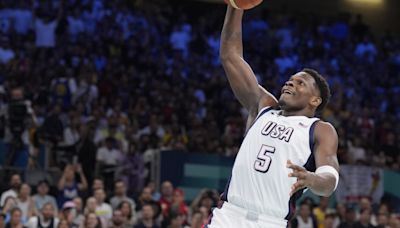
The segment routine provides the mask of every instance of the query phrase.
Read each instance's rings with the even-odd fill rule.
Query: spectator
[[[17,199],[14,197],[10,196],[6,198],[4,205],[2,208],[1,213],[7,215],[8,218],[10,215],[10,213],[12,209],[17,207]]]
[[[55,208],[53,204],[49,202],[46,202],[42,207],[40,210],[40,214],[37,216],[31,217],[28,222],[26,226],[29,228],[35,228],[40,227],[40,228],[44,227],[49,228],[57,228],[59,223],[59,219],[55,216]]]
[[[47,159],[51,166],[57,166],[61,159],[56,155],[58,155],[56,149],[63,138],[63,123],[61,120],[61,105],[55,104],[50,113],[46,117],[40,129],[40,137],[47,142],[46,149],[49,155]]]
[[[135,195],[143,189],[144,181],[145,179],[151,171],[149,169],[145,169],[145,163],[144,158],[146,154],[150,149],[146,150],[143,154],[139,153],[137,146],[135,142],[131,141],[129,145],[128,153],[123,157],[122,163],[119,167],[118,176],[122,176],[122,180],[126,183],[129,190],[129,193]],[[149,160],[148,166],[151,166],[152,162],[154,162],[154,157],[152,156],[150,162]]]
[[[378,213],[377,222],[377,228],[386,228],[390,226],[388,226],[389,224],[389,215],[386,213]]]
[[[76,8],[72,13],[73,14],[67,17],[68,25],[68,32],[72,39],[76,39],[78,34],[84,31],[84,24],[82,19],[80,18],[82,14],[79,9],[80,8]]]
[[[174,188],[171,182],[167,181],[164,181],[161,186],[161,196],[160,203],[162,211],[163,216],[168,216],[168,213],[170,209],[173,199]]]
[[[21,186],[21,178],[19,174],[12,174],[10,178],[10,189],[6,191],[4,191],[1,195],[1,204],[0,206],[3,207],[7,198],[11,196],[12,197],[16,198],[18,194],[20,186]]]
[[[365,164],[367,158],[365,149],[361,146],[361,139],[357,137],[353,140],[353,144],[350,140],[348,143],[348,153],[350,156],[350,160],[351,164]]]
[[[102,176],[104,176],[105,182],[105,186],[111,186],[114,182],[114,177],[117,166],[122,159],[122,155],[120,151],[115,147],[115,143],[116,143],[115,139],[111,137],[107,137],[105,141],[105,145],[104,147],[100,147],[97,152],[97,169]]]
[[[389,222],[389,226],[392,227],[400,227],[400,220],[396,214],[391,214],[390,217]]]
[[[205,218],[203,218],[202,213],[198,212],[196,212],[192,214],[191,219],[191,223],[190,221],[191,226],[189,227],[194,228],[201,228],[203,224],[208,224],[208,222],[204,222]]]
[[[36,38],[35,43],[36,47],[41,48],[54,48],[56,45],[56,29],[60,19],[61,19],[63,7],[61,1],[60,3],[59,10],[57,18],[53,21],[50,16],[46,16],[45,18],[40,18],[34,11],[34,19],[33,17],[34,24],[35,36]]]
[[[97,148],[93,141],[94,130],[90,127],[89,126],[90,121],[87,122],[89,123],[83,124],[80,127],[80,140],[76,146],[78,158],[79,162],[82,164],[82,168],[85,176],[87,179],[88,183],[92,183],[94,178],[94,174],[93,170],[95,170],[96,164],[96,154]]]
[[[341,203],[337,203],[336,208],[336,210],[337,216],[335,216],[334,221],[334,227],[338,227],[343,220],[344,222],[346,217],[347,211],[346,213],[346,208],[345,204]]]
[[[80,138],[80,134],[79,130],[80,124],[80,119],[77,117],[72,117],[69,124],[65,129],[64,127],[63,137],[62,146],[66,147],[70,147],[74,148],[74,146],[79,142]],[[74,151],[76,149],[73,149],[73,150]]]
[[[93,180],[92,187],[92,192],[94,195],[95,190],[100,189],[104,189],[102,190],[106,189],[104,187],[104,182],[102,178],[98,177],[97,177]]]
[[[192,201],[191,207],[192,211],[196,212],[199,211],[203,214],[203,217],[208,218],[211,213],[213,207],[217,206],[217,201],[218,203],[219,198],[218,194],[214,191],[205,189]]]
[[[121,211],[123,217],[126,222],[127,225],[132,226],[136,223],[137,218],[134,215],[134,213],[132,209],[131,204],[127,201],[122,201],[117,208],[117,209]]]
[[[78,228],[79,224],[81,224],[84,219],[83,210],[83,205],[82,198],[78,197],[75,197],[73,200],[74,205],[75,203],[75,213],[73,221],[73,226],[77,226]]]
[[[111,220],[110,225],[107,227],[114,228],[126,228],[130,226],[127,223],[127,222],[122,214],[121,210],[117,209],[113,211],[113,216]]]
[[[187,56],[188,52],[188,45],[191,39],[191,28],[189,24],[179,26],[179,25],[174,26],[174,28],[170,36],[170,43],[172,47],[176,50],[178,50],[182,51],[184,56]]]
[[[19,2],[16,6],[12,13],[12,17],[14,21],[13,26],[14,24],[14,29],[18,34],[22,35],[26,35],[28,32],[31,26],[32,18],[32,13],[29,7],[29,6],[30,5],[25,2]]]
[[[135,210],[138,211],[140,211],[141,210],[143,205],[148,204],[152,205],[154,210],[155,215],[156,219],[161,213],[161,208],[159,203],[153,199],[152,195],[151,188],[147,187],[144,187],[138,199],[138,203]]]
[[[125,184],[122,180],[116,180],[114,184],[114,195],[110,200],[111,205],[113,209],[116,209],[121,202],[123,201],[127,201],[132,205],[130,206],[134,209],[136,206],[135,202],[131,198],[127,196],[126,192],[127,190]]]
[[[376,226],[374,226],[370,223],[371,217],[372,212],[371,209],[362,208],[360,212],[360,219],[359,221],[355,223],[353,227],[358,228],[373,228]]]
[[[49,184],[47,180],[43,180],[39,182],[37,186],[37,194],[32,197],[33,200],[35,205],[36,209],[39,210],[47,203],[50,203],[53,207],[54,213],[57,214],[57,211],[58,207],[56,201],[54,197],[48,194],[49,192]]]
[[[159,201],[161,197],[161,195],[159,191],[157,191],[155,182],[154,181],[151,181],[147,184],[146,188],[149,188],[150,192],[152,196],[152,199],[155,201]]]
[[[396,157],[398,153],[399,149],[399,144],[396,143],[395,138],[396,137],[394,133],[392,132],[391,132],[387,134],[386,138],[386,142],[383,143],[382,150],[383,150],[387,160],[387,163],[390,167],[391,166],[396,163]]]
[[[346,228],[354,226],[356,222],[356,215],[355,210],[352,206],[348,206],[346,209],[346,216],[345,220],[340,223],[339,228]]]
[[[371,63],[374,59],[377,54],[377,50],[374,44],[369,40],[367,36],[365,36],[363,42],[357,44],[356,47],[355,51],[355,55],[360,58],[363,57],[367,57],[367,60]]]
[[[360,220],[361,212],[363,210],[370,210],[370,224],[374,226],[378,225],[377,224],[377,220],[376,217],[372,212],[373,209],[371,204],[371,200],[367,197],[361,197],[359,201],[359,209],[360,213],[357,213],[357,220]]]
[[[106,197],[105,191],[102,189],[96,189],[94,193],[94,197],[96,200],[96,214],[97,216],[106,220],[108,220],[112,218],[112,213],[113,209],[112,208],[108,203],[104,202]]]
[[[73,224],[74,219],[75,215],[75,204],[72,202],[74,201],[68,201],[64,203],[62,207],[61,212],[59,215],[60,220],[65,220],[67,221],[69,226],[72,226]]]
[[[20,210],[21,208],[22,215],[21,215],[23,223],[25,224],[28,220],[28,219],[37,214],[34,202],[32,199],[31,194],[31,189],[29,185],[25,183],[23,183],[20,188],[17,199],[17,206]]]
[[[329,213],[325,215],[324,224],[324,228],[333,228],[335,227],[334,224],[335,215],[331,213]]]
[[[70,227],[67,220],[64,219],[60,220],[60,221],[57,228],[70,228]]]
[[[317,222],[314,217],[313,217],[311,212],[311,208],[309,204],[305,202],[303,202],[300,204],[300,208],[298,214],[291,222],[291,227],[294,228],[317,228]]]
[[[158,224],[157,226],[154,219],[154,211],[152,206],[145,204],[147,205],[143,205],[142,210],[141,212],[142,216],[137,225],[134,226],[134,228],[159,228]]]
[[[60,193],[58,200],[58,204],[61,205],[68,201],[73,200],[74,197],[78,196],[78,191],[81,191],[86,190],[88,185],[85,177],[79,164],[75,165],[68,164],[64,169],[64,170],[63,174],[58,183],[58,189]],[[79,174],[80,180],[80,182],[76,181],[75,178],[75,173]]]
[[[94,213],[88,213],[85,217],[85,219],[83,223],[80,227],[83,228],[104,228],[106,227],[103,223],[101,219]]]
[[[318,228],[323,228],[324,226],[324,219],[326,211],[328,207],[329,198],[327,197],[320,197],[320,201],[318,207],[314,208],[313,213],[316,219],[318,224]]]
[[[180,217],[179,219],[183,218],[183,222],[187,222],[189,211],[189,209],[184,200],[184,194],[183,190],[176,188],[173,194],[174,194],[173,199],[171,206],[171,210],[173,210],[177,212],[178,213]]]
[[[12,209],[10,213],[10,221],[6,224],[5,228],[22,228],[24,227],[22,221],[22,210],[17,207],[16,207]]]
[[[84,210],[84,214],[87,215],[89,213],[96,213],[97,203],[96,198],[94,197],[89,197],[86,201],[86,205]]]
[[[176,211],[175,211],[171,213],[170,212],[170,216],[167,220],[167,224],[169,224],[165,227],[170,228],[183,228],[187,226],[184,226],[185,216]]]

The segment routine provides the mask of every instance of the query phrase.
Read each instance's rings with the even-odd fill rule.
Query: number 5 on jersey
[[[255,161],[254,166],[255,170],[263,173],[269,172],[268,171],[271,164],[272,160],[271,156],[267,154],[271,154],[275,153],[275,148],[267,145],[262,145],[262,146],[257,156],[257,160]]]

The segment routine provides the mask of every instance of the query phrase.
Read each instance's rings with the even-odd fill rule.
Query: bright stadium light
[[[373,4],[381,4],[385,1],[383,0],[347,0],[350,2],[358,3]]]

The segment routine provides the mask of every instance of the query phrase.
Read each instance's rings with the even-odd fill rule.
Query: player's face
[[[282,88],[281,93],[279,100],[279,104],[282,109],[288,111],[296,111],[301,110],[309,106],[317,107],[321,103],[321,98],[319,97],[319,93],[315,87],[315,81],[313,77],[304,72],[298,72],[289,79]]]

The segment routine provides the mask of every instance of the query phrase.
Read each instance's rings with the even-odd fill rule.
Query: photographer
[[[9,144],[9,148],[5,165],[13,165],[15,162],[17,156],[17,152],[23,149],[27,146],[29,146],[29,152],[31,156],[34,156],[34,149],[29,140],[29,129],[36,126],[36,120],[35,115],[31,106],[31,101],[24,99],[24,93],[22,88],[15,88],[10,91],[10,98],[8,104],[4,105],[2,111],[3,115],[3,119],[5,123],[4,136],[4,142]]]

